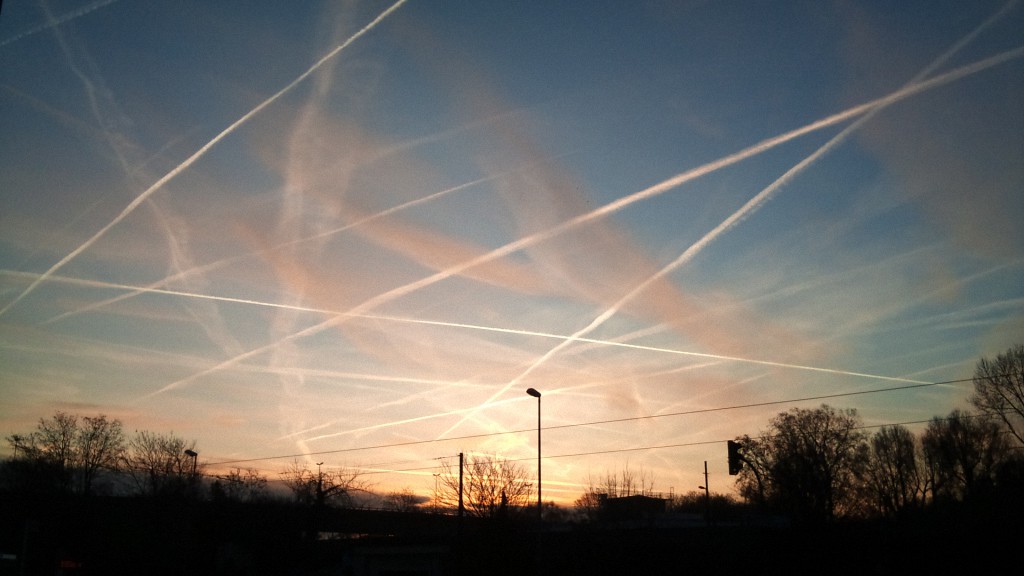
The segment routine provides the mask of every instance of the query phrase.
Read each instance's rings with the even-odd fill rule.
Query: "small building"
[[[643,495],[633,495],[614,498],[610,498],[605,495],[599,495],[599,513],[602,520],[615,523],[627,522],[631,523],[652,521],[666,512],[667,508],[667,499]]]

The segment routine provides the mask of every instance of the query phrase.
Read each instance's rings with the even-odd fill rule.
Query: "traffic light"
[[[731,475],[737,475],[743,467],[743,460],[741,454],[742,445],[740,443],[733,441],[727,441],[729,473]]]

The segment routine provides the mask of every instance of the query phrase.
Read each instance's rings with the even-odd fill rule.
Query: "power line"
[[[553,459],[578,457],[674,448],[681,448],[725,443],[727,439],[711,440],[625,448],[544,456],[545,459]],[[358,475],[362,476],[380,474],[397,474],[436,469],[436,465],[404,469],[382,470],[372,470],[373,466],[388,465],[379,463],[378,465],[358,466],[350,470],[361,470]],[[920,420],[858,426],[852,429],[861,430],[880,428],[891,426],[903,426],[919,424],[926,424],[936,421],[950,420],[948,417],[934,417],[927,420]],[[534,456],[502,460],[509,462],[516,462],[533,461]],[[982,418],[987,416],[982,414],[965,415],[971,418]],[[200,473],[205,477],[218,478],[219,476],[206,473]],[[949,381],[931,384],[933,385],[954,383],[960,381]],[[268,482],[287,482],[282,478],[281,480],[268,480]],[[752,439],[764,439],[766,436],[757,436]],[[432,458],[438,460],[445,457]],[[408,462],[415,462],[415,460],[409,460]]]
[[[727,443],[727,439],[700,441],[682,443],[625,448],[566,454],[561,454],[544,456],[545,459],[567,458],[628,452],[707,445]],[[865,425],[852,428],[860,430],[890,426],[903,426],[917,424],[926,424],[938,420],[948,420],[944,417],[936,417],[931,419],[883,424]],[[531,461],[536,457],[532,456],[507,460],[511,462]],[[969,417],[984,417],[984,415],[969,415]],[[766,436],[758,436],[751,439],[762,439]]]
[[[799,398],[684,411],[577,423],[545,426],[544,430],[552,430],[662,418],[769,406],[831,399],[835,398],[880,393],[901,391],[943,385],[955,384],[973,381],[972,377],[931,383],[911,384],[900,386],[814,396]],[[392,448],[497,436],[502,435],[534,432],[536,428],[528,428],[444,438],[402,442],[332,450],[231,460],[207,463],[207,465],[219,465],[289,458],[297,458],[378,449]]]

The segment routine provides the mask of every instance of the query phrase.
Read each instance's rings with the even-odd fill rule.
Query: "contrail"
[[[285,241],[269,247],[222,259],[176,273],[125,294],[90,304],[84,307],[62,313],[45,321],[43,324],[57,322],[66,318],[116,303],[167,285],[177,280],[216,270],[244,259],[306,242],[323,239],[372,222],[411,208],[484,183],[496,180],[533,166],[537,162],[529,162],[522,166],[451,187],[382,210],[358,219],[343,226],[302,238]],[[557,155],[552,158],[556,159],[564,155]],[[551,161],[547,159],[542,162]]]
[[[400,323],[463,329],[559,340],[566,340],[568,335],[536,331],[393,316],[389,315],[357,314],[319,308],[265,302],[256,300],[203,294],[163,289],[144,289],[138,286],[52,275],[49,281],[89,287],[137,291],[154,294],[209,300],[322,314],[334,317],[346,317]],[[918,380],[820,367],[802,365],[716,354],[696,352],[621,342],[579,337],[577,341],[598,345],[716,360],[783,368],[906,383],[925,383]],[[0,269],[0,274],[26,278],[39,276],[32,273]]]
[[[25,31],[7,39],[0,41],[0,48],[29,36],[45,31],[58,26],[116,2],[118,0],[100,0],[91,4],[78,9],[66,13],[57,18],[49,18],[46,23]]]
[[[514,383],[520,380],[553,355],[576,339],[591,332],[613,316],[628,302],[647,289],[650,285],[671,273],[690,261],[708,245],[724,233],[755,213],[780,189],[829,152],[846,141],[848,137],[893,103],[887,102],[872,108],[811,154],[788,170],[686,250],[680,256],[626,294],[590,323],[529,367]],[[1018,0],[1013,0],[933,61],[904,85],[903,90],[911,89],[958,52],[985,29],[995,22],[1016,4]]]
[[[465,270],[506,256],[550,238],[554,237],[580,225],[617,212],[634,203],[657,196],[693,180],[758,155],[797,138],[841,123],[865,113],[875,107],[889,105],[917,94],[1024,56],[1023,46],[956,69],[927,81],[907,87],[881,98],[856,106],[783,134],[765,140],[738,152],[682,173],[645,189],[613,201],[591,212],[578,216],[550,229],[525,237],[480,256],[378,297],[385,302],[448,278]],[[261,109],[306,77],[326,60],[346,46],[406,0],[401,0],[369,25],[336,49],[301,76],[223,132],[186,161],[182,166],[193,163],[199,155]],[[13,301],[0,311],[0,316],[44,281],[53,273],[88,247],[84,244],[41,275]],[[91,245],[145,199],[140,196],[113,222],[109,224],[85,244]],[[180,165],[143,194],[148,196],[183,169]],[[220,264],[212,263],[201,269],[205,270]],[[161,285],[173,279],[168,278],[153,285]]]
[[[477,407],[473,407],[453,410],[427,415],[415,417],[347,430],[339,432],[321,435],[303,439],[304,442],[310,442],[338,436],[365,432],[429,420],[475,411]],[[514,399],[510,398],[494,403],[499,404],[518,401],[518,397]],[[296,432],[278,439],[278,440],[285,439],[304,433],[302,432]],[[310,430],[311,431],[331,424],[325,424]]]
[[[486,406],[515,386],[530,374],[564,349],[601,326],[619,312],[622,307],[645,291],[653,284],[675,271],[693,259],[707,246],[729,230],[753,214],[772,198],[776,192],[833,149],[841,144],[853,133],[897,100],[890,96],[875,106],[870,108],[854,122],[808,156],[787,171],[691,246],[678,257],[625,294],[585,326],[546,352],[523,371],[484,401],[480,406]],[[921,71],[899,91],[893,94],[898,95],[913,89],[930,74],[981,32],[1009,10],[1011,3],[983,23]],[[464,422],[467,416],[445,431],[442,436],[449,434]]]
[[[916,94],[979,72],[1024,55],[1023,46],[956,69],[927,81],[899,90],[888,95],[851,108],[778,136],[763,141],[739,152],[683,173],[653,186],[612,202],[589,213],[578,216],[559,225],[507,244],[492,251],[421,279],[370,298],[346,312],[278,340],[222,362],[208,369],[171,383],[146,397],[171,390],[201,377],[272,349],[282,344],[314,334],[343,323],[348,317],[362,315],[379,306],[456,275],[468,269],[509,255],[587,222],[613,213],[641,200],[656,196],[699,177],[757,155],[798,137],[851,119],[879,106],[892,104]],[[41,279],[32,284],[37,285]]]
[[[131,139],[124,131],[126,120],[114,99],[106,88],[103,78],[84,47],[73,51],[73,43],[68,41],[63,30],[53,26],[53,34],[72,72],[79,80],[102,139],[117,160],[124,174],[133,188],[144,188],[143,184],[129,158],[132,149]],[[187,242],[183,242],[164,211],[149,198],[148,204],[166,235],[171,262],[177,270],[182,270],[182,259],[191,264]],[[222,346],[225,354],[235,354],[244,350],[226,329],[218,314],[200,315],[190,308],[189,312],[205,331],[210,340]],[[43,2],[42,7],[49,22],[56,22],[47,3]]]
[[[87,240],[51,267],[0,311],[0,317],[43,282],[51,275],[90,247],[168,182],[187,169],[218,143],[264,109],[302,82],[335,56],[372,29],[380,22],[408,0],[399,0],[372,21],[320,59],[286,86],[262,102],[222,131],[183,162],[166,174],[137,197],[116,217]]]
[[[690,170],[647,188],[611,202],[588,213],[577,216],[549,229],[527,236],[416,282],[400,287],[374,298],[382,303],[451,277],[473,267],[507,256],[589,222],[617,212],[637,202],[657,196],[688,182],[768,151],[780,145],[810,133],[842,123],[881,106],[888,106],[924,91],[938,87],[982,71],[1002,63],[1024,56],[1024,47],[1020,47],[956,69],[927,81],[903,88],[888,95],[848,109],[786,133],[763,141],[731,155]]]
[[[131,292],[91,304],[75,310],[68,311],[47,320],[43,323],[50,323],[106,306],[149,292],[159,292],[158,289],[175,281],[199,274],[216,270],[247,258],[306,242],[326,238],[404,210],[503,176],[499,175],[482,178],[430,194],[424,197],[412,200],[364,217],[343,226],[307,237],[290,240],[269,247],[222,259],[176,273],[143,287],[134,288]]]

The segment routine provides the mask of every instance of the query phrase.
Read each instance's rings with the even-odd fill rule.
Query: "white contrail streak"
[[[771,199],[776,192],[825,155],[844,142],[848,137],[889,106],[891,101],[872,108],[811,154],[788,170],[685,251],[680,256],[626,294],[585,327],[547,353],[510,383],[509,387],[523,378],[559,351],[580,337],[590,333],[616,314],[627,303],[643,292],[654,283],[689,262],[718,237],[752,215]],[[1013,0],[933,61],[904,85],[903,90],[911,89],[944,63],[1017,3]]]
[[[674,260],[625,294],[585,326],[540,356],[521,373],[491,395],[480,407],[487,406],[563,350],[597,329],[619,312],[621,308],[645,291],[652,285],[689,262],[720,236],[753,214],[772,198],[776,192],[833,149],[843,143],[847,138],[875,116],[897,100],[886,98],[882,102],[871,108],[810,155],[792,167],[690,247]],[[933,71],[1008,10],[1012,3],[985,22],[922,70],[895,95],[913,89]],[[443,433],[442,436],[449,434],[470,417],[470,413]]]
[[[211,295],[164,289],[148,289],[131,285],[52,275],[49,281],[95,288],[102,288],[141,292],[145,293],[283,309],[321,314],[336,318],[341,317],[472,330],[514,335],[560,340],[568,339],[568,335],[535,331],[384,315],[362,314],[317,308],[266,302],[248,299]],[[617,347],[643,351],[783,368],[906,383],[928,383],[917,380],[834,369],[706,353],[694,352],[675,349],[580,337],[577,341],[603,346]],[[0,269],[0,275],[28,278],[39,276],[32,273]]]
[[[78,9],[66,13],[57,18],[49,18],[46,23],[25,31],[7,39],[0,41],[0,48],[32,35],[45,31],[58,26],[116,2],[118,0],[100,0],[91,4]]]
[[[935,88],[1017,58],[1024,56],[1024,47],[1020,47],[956,69],[927,81],[903,88],[884,97],[859,105],[778,136],[766,140],[733,154],[685,172],[645,189],[613,201],[588,213],[577,216],[546,230],[519,239],[473,259],[468,260],[413,283],[395,289],[372,299],[381,303],[387,302],[460,273],[468,269],[509,255],[559,235],[578,226],[612,214],[637,202],[657,196],[691,181],[765,152],[797,138],[847,121],[880,106],[888,106],[924,91]]]
[[[859,105],[778,136],[769,139],[729,156],[683,173],[663,182],[610,203],[589,213],[578,216],[550,229],[525,237],[484,254],[424,278],[370,298],[346,312],[278,340],[222,362],[208,369],[169,384],[149,396],[168,391],[291,341],[315,334],[342,323],[349,317],[362,315],[379,306],[458,274],[468,269],[506,256],[564,232],[576,226],[613,213],[641,200],[656,196],[699,177],[757,155],[798,137],[845,121],[863,114],[876,107],[894,103],[921,92],[940,86],[1011,60],[1024,56],[1024,46],[959,68],[924,82],[908,87],[867,103]],[[41,279],[32,284],[37,285]]]
[[[502,174],[479,179],[427,195],[377,212],[340,227],[310,236],[286,241],[267,248],[233,256],[181,271],[145,286],[135,289],[128,293],[90,304],[81,308],[65,312],[49,319],[45,323],[56,322],[72,316],[110,305],[141,294],[152,292],[175,281],[199,274],[213,271],[248,258],[302,243],[326,238],[404,210],[439,198],[446,195],[501,177]]]
[[[0,311],[0,317],[43,282],[51,275],[90,247],[168,182],[187,169],[218,143],[264,109],[302,82],[335,56],[372,29],[385,18],[408,0],[399,0],[372,21],[320,59],[286,86],[262,102],[222,131],[184,161],[161,178],[138,196],[116,217],[87,240],[51,267]]]
[[[535,163],[531,162],[514,169],[461,184],[402,203],[358,219],[343,226],[305,237],[286,241],[269,247],[225,258],[176,273],[125,294],[90,304],[77,309],[64,312],[45,321],[44,324],[57,322],[66,318],[116,303],[167,285],[172,282],[219,269],[247,258],[303,243],[327,238],[397,213],[438,199],[451,194],[485,183],[499,179],[530,167]]]

